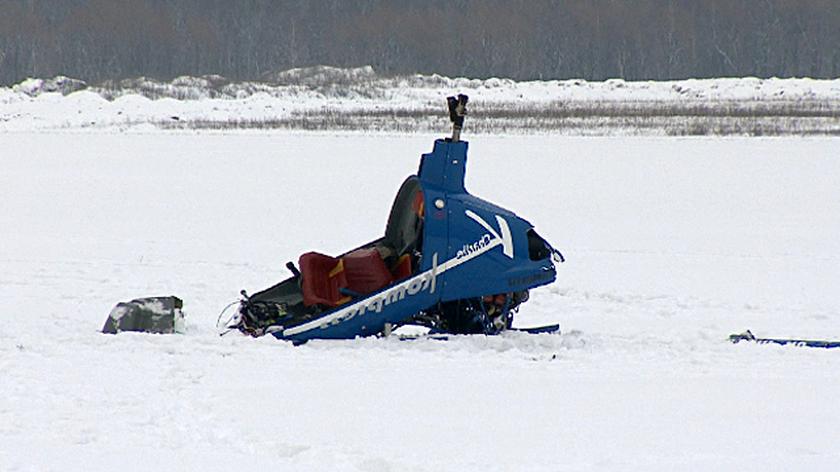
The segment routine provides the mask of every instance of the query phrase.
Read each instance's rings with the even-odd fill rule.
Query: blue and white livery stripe
[[[431,293],[435,293],[437,276],[477,257],[501,245],[505,256],[513,258],[513,242],[509,227],[506,220],[497,214],[496,219],[499,224],[500,232],[495,231],[483,218],[470,210],[466,210],[467,216],[474,220],[489,232],[474,243],[467,245],[457,252],[456,256],[438,265],[438,253],[434,254],[432,260],[432,268],[416,275],[377,294],[361,299],[325,316],[300,325],[283,330],[283,337],[289,337],[315,329],[325,329],[329,327],[362,315],[367,312],[381,312],[384,307],[403,300],[407,296],[413,296],[427,290]]]

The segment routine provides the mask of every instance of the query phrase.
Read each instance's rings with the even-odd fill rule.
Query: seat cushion
[[[365,248],[356,250],[347,254],[343,257],[344,269],[348,287],[352,291],[363,295],[374,292],[388,285],[393,282],[393,277],[382,258],[378,250],[374,248]]]
[[[349,301],[350,297],[343,295],[339,290],[348,286],[344,265],[341,259],[335,258],[315,252],[308,252],[299,257],[299,266],[301,274],[301,287],[304,305],[311,306],[318,304],[334,307]]]
[[[392,266],[391,272],[395,281],[402,280],[411,276],[412,270],[411,258],[409,254],[403,254],[397,261],[393,268]]]

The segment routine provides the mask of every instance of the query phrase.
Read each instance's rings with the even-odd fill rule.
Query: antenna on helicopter
[[[448,108],[449,108],[450,119],[453,124],[453,132],[451,140],[457,143],[460,139],[460,133],[463,126],[465,116],[467,112],[466,109],[466,105],[469,97],[463,94],[458,94],[457,98],[453,96],[447,97]]]

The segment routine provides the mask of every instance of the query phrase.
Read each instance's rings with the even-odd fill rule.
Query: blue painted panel
[[[330,311],[307,323],[274,334],[277,338],[301,341],[314,338],[345,339],[374,334],[381,331],[386,323],[398,323],[440,302],[486,295],[524,290],[555,281],[556,272],[551,260],[531,261],[528,252],[527,232],[533,226],[512,212],[467,193],[464,182],[468,143],[463,141],[435,140],[433,152],[422,155],[418,176],[424,193],[424,230],[422,254],[418,274],[409,279]]]

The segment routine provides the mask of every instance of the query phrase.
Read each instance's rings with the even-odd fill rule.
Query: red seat
[[[314,252],[310,252],[300,256],[299,263],[301,275],[301,283],[304,305],[309,306],[320,304],[332,307],[348,302],[351,298],[341,293],[340,289],[348,287],[343,260]]]
[[[395,281],[396,281],[408,278],[412,274],[412,270],[411,257],[407,254],[403,254],[398,260],[394,267],[392,268],[391,272]]]
[[[374,292],[392,283],[394,279],[391,273],[388,269],[379,252],[374,248],[368,248],[366,249],[359,249],[347,254],[342,258],[348,286],[349,289],[359,294],[364,295]]]

